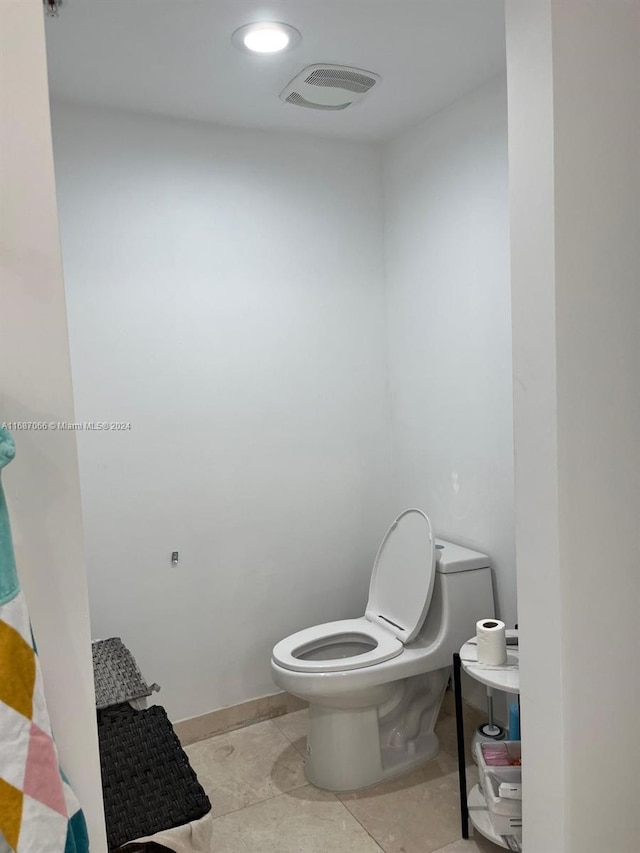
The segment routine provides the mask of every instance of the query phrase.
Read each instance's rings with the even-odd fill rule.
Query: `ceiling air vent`
[[[297,92],[293,92],[285,98],[287,103],[291,103],[300,106],[322,110],[342,110],[346,108],[350,105],[350,102],[334,105],[329,105],[313,103],[307,100]]]
[[[371,89],[381,78],[375,73],[347,66],[320,64],[305,67],[281,92],[280,97],[285,102],[304,107],[323,110],[342,110],[363,99]]]

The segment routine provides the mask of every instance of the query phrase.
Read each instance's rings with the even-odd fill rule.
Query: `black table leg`
[[[461,665],[459,653],[453,653],[453,673],[457,742],[460,801],[461,829],[463,839],[469,839],[467,796],[466,785],[466,770],[464,736],[461,679]]]

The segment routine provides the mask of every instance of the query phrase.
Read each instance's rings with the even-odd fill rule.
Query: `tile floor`
[[[383,783],[361,792],[337,795],[319,790],[306,782],[303,769],[309,711],[300,711],[213,737],[186,747],[190,761],[213,805],[214,831],[212,851],[216,853],[387,853],[491,853],[500,849],[481,838],[465,841],[460,839],[456,761],[455,726],[450,696],[446,698],[436,730],[441,740],[441,752],[435,759],[404,778]],[[465,714],[468,742],[479,717],[470,707]],[[477,778],[473,767],[469,773],[473,783]]]

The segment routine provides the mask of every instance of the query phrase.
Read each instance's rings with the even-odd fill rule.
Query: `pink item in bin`
[[[505,745],[502,743],[490,744],[492,743],[482,743],[481,747],[484,760],[487,766],[509,766],[513,763]]]

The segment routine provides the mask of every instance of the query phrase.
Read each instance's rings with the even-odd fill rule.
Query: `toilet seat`
[[[346,671],[374,665],[398,656],[402,652],[404,647],[401,641],[384,628],[363,617],[357,619],[343,620],[323,624],[302,630],[280,641],[273,649],[272,656],[275,663],[285,669],[301,672],[329,672]],[[329,656],[324,659],[305,659],[299,655],[316,653],[331,655],[331,646],[342,647],[360,643],[363,650],[347,656]],[[365,650],[368,644],[374,648]]]

